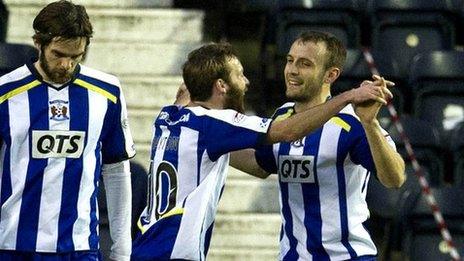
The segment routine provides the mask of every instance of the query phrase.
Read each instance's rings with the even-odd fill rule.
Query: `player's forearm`
[[[390,146],[381,131],[378,121],[375,120],[370,122],[362,122],[363,127],[364,127],[373,158],[375,164],[378,180],[385,186],[391,188],[399,188],[405,182],[405,165],[403,160],[399,154]]]
[[[242,171],[253,176],[264,179],[268,177],[270,174],[263,170],[258,164],[255,157],[255,149],[245,149],[243,150],[231,152],[230,161],[230,166]]]
[[[103,165],[102,173],[105,185],[106,191],[109,223],[110,227],[110,233],[113,243],[110,258],[113,260],[130,260],[131,248],[131,189],[129,161],[119,162],[119,163]]]
[[[299,139],[319,128],[348,104],[352,99],[352,92],[348,91],[341,94],[320,105],[318,105],[302,112],[300,112],[284,120],[273,122],[267,136],[267,140],[270,144],[284,141],[289,142]]]

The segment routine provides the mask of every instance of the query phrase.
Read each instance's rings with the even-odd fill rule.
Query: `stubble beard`
[[[244,108],[244,92],[239,89],[238,87],[231,85],[230,84],[231,87],[227,93],[227,96],[225,102],[225,106],[223,106],[227,109],[232,109],[237,111],[241,113],[244,113],[245,109]]]
[[[45,74],[51,82],[61,84],[65,83],[71,80],[72,76],[72,73],[69,73],[65,71],[52,71],[46,59],[43,51],[42,51],[39,57],[39,62],[42,69]]]

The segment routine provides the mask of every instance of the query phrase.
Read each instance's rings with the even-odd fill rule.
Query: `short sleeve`
[[[368,170],[375,173],[376,171],[375,166],[368,141],[364,130],[359,123],[360,132],[359,130],[360,136],[356,137],[354,145],[350,155],[352,160],[355,164],[359,164]],[[381,128],[382,133],[387,140],[388,144],[396,151],[396,147],[394,142],[388,133],[388,132]]]
[[[102,151],[103,163],[106,164],[114,163],[131,158],[135,156],[135,148],[130,129],[129,124],[126,105],[122,89],[120,89],[119,99],[114,103],[108,100],[108,113],[106,116],[104,124],[106,130],[104,138],[102,140]]]
[[[262,169],[269,173],[277,173],[277,165],[273,152],[273,145],[269,145],[268,144],[260,146],[256,149],[255,153],[255,157],[258,164]]]
[[[271,121],[270,119],[253,116],[248,116],[232,110],[211,110],[208,114],[206,119],[204,128],[208,154],[213,161],[219,158],[220,156],[229,152],[247,148],[255,148],[265,142],[268,129]]]

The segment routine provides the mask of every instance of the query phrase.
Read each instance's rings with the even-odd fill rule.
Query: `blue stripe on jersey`
[[[199,186],[201,179],[201,165],[203,164],[199,164],[202,162],[202,155],[204,154],[205,150],[206,149],[201,146],[200,145],[200,141],[198,142],[197,151],[197,163],[198,161],[197,168],[197,186]]]
[[[88,75],[79,74],[79,75],[77,78],[82,80],[86,82],[96,86],[104,90],[117,97],[120,97],[120,88],[107,82],[102,81],[92,77],[86,76]]]
[[[139,235],[133,242],[131,260],[143,261],[147,260],[171,260],[171,254],[175,243],[182,218],[182,215],[174,215],[159,220],[144,233]],[[164,235],[161,237],[158,235]]]
[[[90,216],[91,220],[89,225],[91,234],[89,238],[89,245],[90,249],[98,249],[99,237],[97,234],[97,230],[99,222],[97,216],[98,198],[99,188],[98,183],[100,179],[101,171],[101,164],[96,164],[96,168],[94,174],[94,185],[95,189],[90,198],[90,203],[91,211]],[[101,157],[99,151],[101,151],[101,144],[97,142],[97,146],[95,152],[96,162],[101,162]]]
[[[0,214],[3,205],[7,199],[11,196],[12,192],[11,180],[10,165],[10,146],[7,146],[5,154],[3,159],[1,159],[3,163],[3,173],[0,173],[2,176],[2,181],[0,185],[1,186],[0,203]],[[0,124],[1,132],[3,133],[2,137],[3,139],[1,143],[11,144],[11,138],[9,130],[9,122],[8,103],[0,105],[0,114],[2,120]]]
[[[283,258],[283,261],[292,261],[298,259],[298,254],[296,250],[297,240],[293,234],[293,224],[292,213],[289,204],[289,200],[288,183],[282,182],[279,181],[281,191],[282,203],[281,210],[283,217],[284,215],[285,223],[284,229],[289,241],[290,248]],[[288,155],[290,148],[290,143],[281,143],[279,150],[279,155]]]
[[[77,206],[79,190],[83,166],[83,157],[76,159],[66,158],[66,166],[63,173],[62,199],[59,219],[57,252],[60,252],[64,250],[74,249],[74,244],[72,239],[73,225],[77,218]],[[72,88],[72,85],[69,89],[70,122],[70,129],[75,130],[82,130],[87,132],[88,124],[88,111],[89,107],[87,90],[80,88]],[[84,145],[86,147],[88,135],[86,135]]]
[[[256,149],[255,153],[255,157],[257,162],[259,166],[267,172],[270,173],[277,173],[278,169],[276,160],[269,160],[267,159],[272,159],[274,158],[273,151],[273,145],[271,145],[265,144]]]
[[[148,176],[147,201],[147,213],[146,218],[150,218],[152,216],[154,204],[155,193],[154,189],[155,189],[154,185],[150,185],[152,184],[156,174],[156,170],[153,169],[153,161],[156,151],[157,146],[162,133],[161,129],[159,127],[155,127],[154,132],[154,134],[151,146],[150,159],[150,164]],[[148,223],[145,218],[141,218],[140,221],[144,226],[147,222]]]
[[[311,135],[306,137],[303,155],[314,155],[314,161],[313,168],[315,183],[301,183],[304,205],[305,213],[304,222],[307,234],[308,235],[306,245],[314,260],[330,260],[329,256],[322,245],[322,224],[321,209],[319,191],[319,186],[317,172],[318,149],[322,132],[322,127]]]
[[[151,145],[150,160],[154,160],[153,159],[156,153],[157,145],[159,141],[159,137],[161,137],[162,132],[161,128],[155,126],[153,139]]]
[[[346,141],[350,139],[349,138],[350,133],[342,130],[340,134],[337,151],[337,161],[336,165],[337,169],[337,178],[339,199],[341,234],[341,243],[345,246],[349,253],[351,258],[357,257],[357,254],[349,242],[348,214],[347,207],[346,187],[344,165],[344,161],[346,157],[350,144]]]
[[[205,130],[205,143],[207,147],[207,151],[211,161],[215,161],[223,155],[232,151],[249,148],[251,144],[254,148],[264,143],[265,139],[266,133],[259,133],[253,130],[236,126],[229,123],[208,116],[205,121],[204,132]]]
[[[0,96],[2,96],[20,87],[30,83],[36,80],[36,78],[31,74],[24,78],[16,81],[6,83],[0,87]]]
[[[127,154],[125,141],[126,141],[122,124],[126,124],[121,121],[121,112],[122,108],[120,103],[115,104],[108,100],[107,101],[108,105],[107,112],[105,116],[103,128],[101,132],[102,134],[102,151],[101,149],[104,164],[109,164],[119,162],[128,159],[129,155]]]
[[[345,137],[345,141],[354,142],[349,145],[353,146],[350,151],[350,157],[353,163],[361,165],[368,170],[374,173],[376,173],[375,166],[365,132],[363,128],[358,119],[351,115],[345,114],[339,114],[339,117],[345,121],[352,127],[349,133],[350,138]]]
[[[213,230],[214,226],[214,220],[213,222],[207,230],[205,234],[205,242],[203,251],[206,258],[206,256],[207,256],[210,244]]]
[[[19,218],[16,248],[18,250],[24,250],[35,249],[37,236],[40,202],[43,180],[44,168],[46,167],[48,160],[46,159],[31,159],[28,162],[26,180],[23,192]],[[30,116],[31,121],[30,126],[31,130],[49,130],[48,107],[48,90],[42,85],[41,87],[32,89],[28,92]],[[32,139],[29,139],[29,145],[32,152]],[[32,137],[32,131],[28,134]]]
[[[369,171],[366,171],[363,183],[361,190],[361,192],[365,192],[364,191],[367,187],[368,179],[369,175]]]

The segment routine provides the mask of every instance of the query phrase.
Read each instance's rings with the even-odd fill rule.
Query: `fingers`
[[[387,105],[387,101],[383,98],[378,96],[374,96],[373,98],[375,101],[380,103],[384,105]]]
[[[389,99],[393,98],[393,94],[391,92],[387,87],[386,81],[387,82],[383,77],[381,77],[382,89],[383,94]]]
[[[395,86],[395,83],[391,81],[387,80],[386,81],[384,78],[374,74],[373,76],[372,74],[372,78],[376,81],[382,79],[384,79],[386,85],[387,87],[391,87]]]
[[[364,80],[360,85],[361,87],[367,85],[374,83],[373,82],[368,80]]]
[[[381,97],[385,100],[386,98],[387,100],[393,98],[393,94],[392,93],[388,88],[394,85],[394,83],[386,80],[384,78],[377,75],[373,75],[374,82],[366,80],[362,82],[361,87],[365,86],[375,89],[377,92],[377,96]],[[369,86],[366,85],[371,85]]]
[[[391,92],[388,88],[382,88],[382,92],[385,94],[388,99],[392,99],[393,98],[393,94]]]

